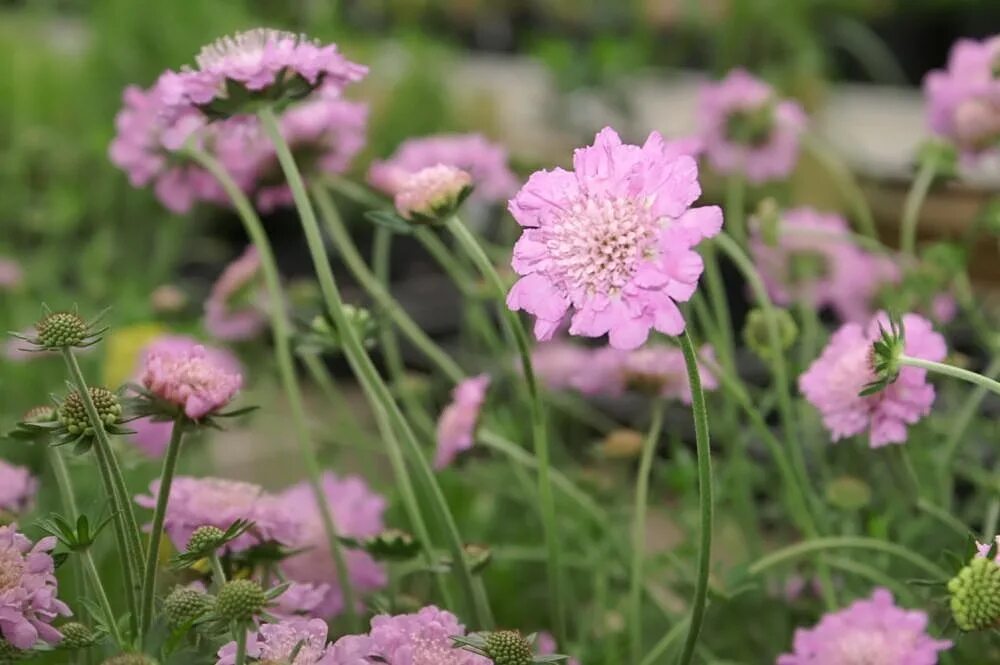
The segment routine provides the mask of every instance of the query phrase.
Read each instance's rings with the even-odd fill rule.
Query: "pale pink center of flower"
[[[843,352],[831,368],[827,378],[829,394],[836,397],[838,402],[845,403],[858,399],[878,400],[880,393],[864,398],[858,397],[864,386],[874,380],[875,376],[871,366],[871,346],[867,341]]]
[[[406,216],[413,212],[430,215],[437,209],[447,205],[456,199],[464,188],[471,186],[472,182],[471,177],[467,172],[449,165],[438,164],[424,169],[406,177],[396,197],[396,206],[400,213]]]
[[[192,492],[189,505],[193,512],[204,515],[221,514],[237,514],[241,513],[249,515],[262,492],[259,486],[249,483],[217,479],[201,480],[196,491]]]
[[[279,636],[273,635],[269,636],[267,644],[262,650],[262,654],[266,662],[284,663],[291,665],[310,665],[317,662],[322,654],[322,650],[315,647],[305,635],[290,631]],[[287,660],[301,641],[302,645],[294,661]]]
[[[570,293],[616,293],[629,282],[643,256],[651,250],[658,226],[650,211],[632,198],[587,198],[575,201],[570,208],[564,210],[550,223],[540,229],[549,252],[551,264],[549,274],[557,284]]]
[[[24,558],[22,554],[14,548],[9,547],[0,550],[0,593],[2,593],[19,586],[24,572]]]
[[[439,638],[435,639],[419,636],[414,636],[411,641],[413,658],[412,665],[459,665],[465,656],[465,652],[453,648],[451,644]]]
[[[986,148],[1000,140],[1000,105],[977,99],[969,99],[960,104],[955,112],[955,128],[956,136],[960,144],[977,149]]]
[[[891,638],[882,632],[860,628],[841,636],[832,650],[832,659],[827,662],[831,665],[884,665],[891,663],[899,662],[899,657],[910,650],[913,636],[905,636],[898,633],[892,635]]]
[[[199,69],[208,70],[223,66],[245,66],[252,67],[261,61],[266,47],[270,44],[285,40],[296,40],[300,39],[293,33],[273,29],[259,28],[223,37],[203,47],[196,57],[196,63]]]

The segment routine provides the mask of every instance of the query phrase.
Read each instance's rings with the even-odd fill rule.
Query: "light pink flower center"
[[[19,551],[11,547],[0,550],[0,593],[2,593],[19,586],[21,582],[24,572],[24,557]]]
[[[909,651],[913,636],[906,636],[894,634],[890,640],[885,633],[862,629],[857,629],[839,638],[831,655],[835,657],[828,661],[830,665],[882,665],[898,662],[901,655]]]
[[[645,254],[651,250],[657,230],[656,221],[647,208],[631,198],[588,198],[575,201],[571,207],[564,210],[550,223],[540,229],[551,260],[550,275],[563,289],[571,293],[616,293],[629,282]]]
[[[204,482],[191,496],[191,506],[197,512],[207,516],[217,514],[230,514],[243,512],[249,514],[255,502],[261,494],[261,487],[252,484],[230,481],[218,481]]]
[[[864,342],[844,352],[836,361],[827,377],[829,384],[829,392],[843,402],[848,402],[859,399],[877,400],[882,393],[878,393],[866,398],[859,398],[858,395],[866,384],[874,380],[875,376],[870,364],[871,352],[871,344]]]
[[[268,44],[286,40],[295,40],[299,38],[293,33],[271,29],[259,28],[224,37],[203,47],[196,57],[196,64],[200,70],[208,70],[222,66],[253,66],[261,61],[264,51]]]
[[[301,634],[293,632],[289,632],[280,636],[270,635],[267,644],[262,650],[264,661],[292,665],[310,665],[317,662],[322,655],[322,651],[312,644],[312,640]],[[303,644],[294,661],[288,661],[289,657],[301,641]]]
[[[453,648],[447,641],[419,636],[414,636],[411,641],[413,658],[412,665],[460,665],[465,656],[465,652]]]
[[[984,100],[976,99],[969,99],[960,104],[955,112],[955,130],[957,139],[962,145],[976,149],[987,148],[1000,141],[1000,105]]]

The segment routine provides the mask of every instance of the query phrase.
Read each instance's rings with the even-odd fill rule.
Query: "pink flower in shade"
[[[952,47],[946,69],[932,71],[926,77],[923,85],[927,106],[928,122],[933,133],[951,140],[961,151],[965,160],[972,160],[987,152],[995,153],[1000,145],[1000,35],[981,41],[960,38]]]
[[[549,632],[543,632],[538,633],[536,640],[536,647],[538,655],[553,655],[557,653],[557,643],[554,637]],[[580,665],[578,660],[571,658],[565,661],[565,665]]]
[[[8,290],[13,290],[19,287],[23,280],[23,271],[19,262],[8,258],[0,257],[0,291]]]
[[[145,365],[142,375],[142,384],[158,398],[182,408],[189,419],[198,420],[219,410],[231,401],[242,385],[242,375],[234,373],[220,363],[202,346],[197,345],[189,349],[175,349],[159,348],[148,351],[145,358]]]
[[[452,402],[444,408],[437,422],[437,444],[434,467],[440,470],[449,466],[460,453],[473,447],[475,430],[491,379],[488,375],[482,374],[460,382],[452,392]]]
[[[327,642],[328,625],[320,619],[294,619],[280,622],[263,624],[258,631],[248,632],[247,647],[247,656],[254,658],[254,662],[271,663],[281,663],[289,665],[336,665],[331,648]],[[217,665],[235,665],[237,648],[236,642],[232,641],[219,649]],[[294,660],[289,660],[297,647],[298,651]]]
[[[259,485],[226,479],[180,476],[175,478],[171,488],[165,522],[165,530],[176,548],[184,551],[192,533],[201,526],[214,526],[226,531],[237,520],[249,520],[255,523],[253,527],[226,546],[227,551],[244,551],[264,542],[277,542],[288,545],[300,537],[303,526],[300,516],[289,510],[283,500],[266,493]],[[154,509],[159,491],[159,479],[150,484],[150,495],[138,495],[135,500],[140,507]]]
[[[532,364],[535,374],[543,384],[551,390],[559,390],[574,387],[575,377],[584,370],[590,361],[593,351],[568,341],[559,339],[546,342],[537,345],[532,352]]]
[[[820,356],[799,379],[799,387],[806,399],[820,411],[824,423],[834,441],[865,432],[869,433],[871,447],[875,448],[894,443],[904,443],[907,438],[907,425],[912,425],[929,413],[935,397],[934,387],[927,381],[925,369],[903,366],[896,381],[877,393],[863,397],[858,394],[876,378],[871,365],[872,345],[880,334],[879,323],[889,330],[888,318],[881,312],[864,328],[858,323],[846,323],[832,337]],[[916,314],[905,314],[902,321],[905,332],[905,355],[935,361],[943,360],[947,351],[944,338],[934,331],[930,322]]]
[[[394,202],[398,213],[406,219],[435,218],[452,210],[458,205],[472,182],[469,174],[455,167],[439,164],[421,170],[408,176],[403,182],[395,197]]]
[[[585,394],[617,397],[631,390],[678,400],[689,405],[692,399],[683,353],[680,349],[664,345],[652,345],[637,350],[625,351],[609,347],[592,351],[589,359],[581,364],[571,383],[576,389]],[[712,391],[718,387],[717,379],[703,366],[698,366],[703,389]],[[706,346],[698,354],[714,361],[713,348]]]
[[[598,337],[608,333],[611,346],[631,350],[644,343],[652,329],[671,335],[681,334],[686,324],[676,303],[690,299],[703,269],[702,258],[692,249],[703,239],[719,233],[723,218],[719,207],[689,207],[700,195],[697,165],[691,157],[677,154],[656,131],[640,146],[623,144],[615,131],[606,127],[596,136],[594,145],[574,151],[574,170],[537,171],[510,202],[509,210],[524,230],[514,249],[512,267],[521,276],[507,296],[508,308],[527,311],[536,317],[534,331],[539,340],[550,339],[568,312],[573,312],[569,334]]]
[[[0,512],[6,512],[16,515],[26,512],[33,505],[38,486],[38,481],[27,468],[11,464],[0,458]]]
[[[986,558],[989,556],[990,552],[994,545],[996,546],[994,561],[1000,566],[1000,534],[994,537],[994,542],[980,543],[976,541],[977,557]]]
[[[952,647],[951,641],[933,639],[926,632],[928,617],[923,611],[906,610],[896,606],[889,591],[880,588],[875,590],[870,599],[859,600],[844,609],[827,614],[811,629],[797,629],[794,637],[793,652],[779,656],[775,665],[935,665],[938,661],[938,653]]]
[[[250,339],[260,334],[267,325],[267,318],[261,306],[262,295],[260,289],[261,262],[257,247],[250,245],[241,256],[227,266],[214,284],[204,307],[205,311],[204,324],[209,333],[218,339],[226,341],[237,341]]]
[[[59,616],[70,616],[71,612],[67,605],[56,597],[58,584],[56,579],[54,562],[50,554],[57,544],[56,537],[46,537],[34,544],[25,536],[18,532],[15,525],[0,527],[0,636],[16,649],[25,650],[32,648],[40,640],[49,644],[58,643],[62,638],[61,634],[49,624]]]
[[[837,214],[820,212],[809,208],[796,208],[783,213],[776,247],[772,246],[762,236],[760,229],[755,229],[750,242],[751,253],[771,298],[780,305],[790,305],[796,302],[803,302],[816,308],[831,307],[843,321],[864,322],[873,315],[872,302],[882,287],[901,278],[899,268],[890,257],[871,253],[860,248],[851,240],[847,222]]]
[[[475,188],[472,197],[485,202],[494,202],[505,200],[517,190],[517,179],[508,166],[508,155],[503,147],[490,141],[478,134],[441,134],[421,138],[411,139],[403,143],[389,159],[374,163],[369,169],[368,180],[373,186],[389,195],[395,196],[402,188],[409,176],[428,167],[440,164],[457,168],[470,174]]]
[[[290,581],[312,586],[314,591],[323,591],[323,598],[313,609],[315,617],[330,618],[343,611],[343,598],[322,520],[314,495],[307,483],[301,483],[283,492],[279,497],[287,512],[295,515],[302,524],[297,536],[290,546],[304,551],[284,561],[281,568]],[[324,493],[339,533],[352,538],[365,538],[377,535],[384,529],[383,516],[387,504],[383,497],[373,492],[361,478],[354,476],[339,478],[331,472],[325,472],[322,479]],[[387,579],[384,569],[366,552],[359,550],[349,550],[344,553],[350,578],[355,590],[363,594],[370,593],[385,586]]]
[[[362,665],[373,662],[382,662],[392,665],[490,665],[490,660],[454,646],[451,637],[465,635],[465,628],[452,613],[428,605],[416,613],[397,615],[379,615],[372,618],[370,632],[366,635],[344,636],[333,645],[334,665]]]
[[[798,157],[800,135],[806,124],[806,114],[796,102],[778,99],[774,90],[767,84],[741,69],[732,70],[721,82],[705,84],[700,92],[698,114],[699,134],[703,141],[705,153],[712,168],[722,174],[740,174],[751,182],[758,183],[787,177],[795,167]]]
[[[958,305],[954,296],[947,292],[942,292],[933,297],[930,304],[930,310],[931,318],[936,322],[940,324],[948,324],[954,320],[958,312]]]

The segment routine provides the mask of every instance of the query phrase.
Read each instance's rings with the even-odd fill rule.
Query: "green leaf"
[[[412,224],[395,213],[387,210],[373,210],[367,211],[364,215],[366,219],[374,223],[389,229],[396,233],[407,235],[414,233]]]

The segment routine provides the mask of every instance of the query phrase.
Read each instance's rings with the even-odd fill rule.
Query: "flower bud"
[[[264,609],[268,600],[265,591],[255,580],[230,580],[220,590],[216,599],[215,608],[216,615],[227,621],[236,621],[241,622],[250,620]]]
[[[966,631],[984,630],[993,627],[1000,628],[1000,565],[990,558],[980,556],[975,558],[954,577],[948,584],[951,611],[959,628]]]
[[[37,338],[39,345],[47,349],[57,349],[81,345],[88,336],[89,325],[78,314],[70,312],[54,312],[46,315],[36,324]]]
[[[854,477],[844,476],[830,481],[825,488],[826,500],[832,505],[843,510],[850,511],[860,510],[868,505],[871,499],[871,488],[862,480]]]
[[[59,629],[63,636],[60,647],[67,649],[79,649],[88,648],[94,645],[97,641],[97,637],[91,629],[83,624],[76,622],[71,622],[61,625]]]
[[[35,424],[49,422],[56,420],[57,414],[56,408],[50,405],[42,405],[31,408],[27,411],[22,418],[23,423]]]
[[[472,191],[472,177],[466,172],[451,166],[438,164],[423,169],[411,175],[406,179],[395,198],[395,204],[398,212],[405,219],[419,223],[433,223],[451,214]]]
[[[169,626],[174,627],[186,625],[211,610],[214,604],[214,598],[208,594],[194,588],[178,586],[164,599],[164,610]]]
[[[643,447],[644,437],[642,433],[632,429],[622,428],[613,430],[607,434],[600,444],[600,452],[605,458],[616,459],[630,459],[638,457]]]
[[[780,238],[781,222],[782,222],[780,207],[777,202],[773,197],[768,197],[759,202],[756,212],[755,219],[758,225],[762,238],[767,245],[774,247],[778,246]]]
[[[212,526],[203,526],[197,528],[192,534],[187,544],[186,551],[193,554],[204,554],[208,555],[216,550],[222,545],[225,538],[225,533],[219,528]]]
[[[793,345],[798,335],[798,328],[790,313],[786,310],[774,307],[775,322],[777,326],[779,348],[775,350],[772,345],[767,312],[761,309],[754,309],[749,312],[744,325],[743,336],[745,343],[757,356],[766,361],[772,360],[778,355],[783,353]]]
[[[487,635],[485,639],[485,654],[493,660],[494,665],[530,665],[533,661],[533,646],[517,631],[495,631]]]
[[[58,412],[58,418],[61,424],[72,434],[93,434],[93,429],[82,398],[78,391],[73,391],[68,395],[60,406]],[[90,387],[89,392],[92,401],[104,426],[114,425],[120,420],[122,413],[122,407],[116,395],[108,389],[100,387]]]

